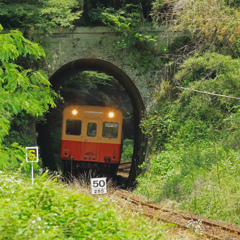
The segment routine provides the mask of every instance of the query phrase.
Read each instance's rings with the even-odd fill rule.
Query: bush
[[[35,179],[34,185],[30,185],[30,180],[23,177],[16,173],[12,174],[0,171],[0,202],[1,206],[0,215],[0,226],[1,232],[0,239],[141,239],[154,239],[155,235],[159,239],[163,232],[163,228],[157,225],[152,228],[148,222],[144,222],[140,216],[136,218],[135,229],[128,227],[132,226],[131,219],[123,220],[119,209],[115,210],[108,199],[102,199],[98,201],[86,195],[81,194],[66,187],[61,184],[57,183],[56,178],[49,178],[47,173]],[[143,231],[138,231],[140,229]]]
[[[240,225],[239,211],[240,165],[240,157],[238,147],[236,150],[229,147],[232,139],[236,132],[229,134],[229,131],[224,133],[225,138],[219,138],[217,142],[202,140],[196,141],[191,145],[185,145],[181,144],[177,145],[173,148],[172,145],[167,145],[165,150],[157,154],[150,157],[151,160],[147,166],[147,170],[144,175],[138,177],[138,185],[136,192],[141,194],[157,202],[168,199],[174,201],[178,201],[180,208],[193,213],[214,219],[235,223]]]
[[[240,126],[239,116],[240,112],[239,98],[239,59],[233,59],[229,56],[225,56],[215,53],[205,53],[201,56],[197,55],[188,59],[181,65],[181,69],[175,76],[176,83],[188,88],[177,94],[175,102],[162,104],[161,108],[153,114],[147,114],[141,125],[144,131],[149,137],[151,154],[147,163],[143,166],[145,175],[138,177],[138,185],[136,192],[140,193],[155,201],[166,200],[178,201],[180,207],[191,212],[213,218],[240,224],[239,211],[239,174],[240,170],[239,159],[240,142],[239,138]],[[195,92],[195,89],[234,97],[225,97]]]

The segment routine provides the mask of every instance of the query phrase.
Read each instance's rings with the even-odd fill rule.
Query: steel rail
[[[126,200],[131,204],[137,206],[146,207],[143,209],[143,214],[149,217],[158,219],[166,222],[170,222],[178,226],[189,229],[194,229],[189,223],[194,222],[199,224],[200,230],[201,233],[213,239],[229,239],[234,240],[240,239],[240,228],[229,224],[227,224],[192,214],[187,213],[182,211],[163,206],[138,199],[134,196],[130,196],[129,192],[117,191],[114,193],[119,197]],[[136,210],[136,208],[133,209]]]

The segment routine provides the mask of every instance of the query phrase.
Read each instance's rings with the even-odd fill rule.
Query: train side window
[[[104,122],[103,125],[103,129],[102,136],[105,138],[117,138],[118,136],[118,123],[108,122]]]
[[[69,135],[80,135],[81,133],[81,120],[71,119],[67,119],[66,122],[66,134]]]
[[[91,137],[95,137],[97,132],[97,124],[95,123],[89,122],[87,126],[87,136]]]

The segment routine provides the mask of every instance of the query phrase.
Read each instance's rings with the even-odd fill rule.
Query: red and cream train
[[[64,172],[71,172],[75,169],[86,169],[107,170],[114,174],[116,173],[120,162],[122,149],[121,145],[122,139],[122,133],[123,115],[120,110],[108,107],[92,106],[87,106],[73,105],[65,108],[63,112],[62,137],[61,138],[61,150],[60,155],[63,162]]]

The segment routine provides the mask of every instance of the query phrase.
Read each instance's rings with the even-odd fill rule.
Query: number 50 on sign
[[[106,186],[106,177],[102,177],[104,178],[92,178],[91,180],[92,194],[103,194],[107,193]]]

